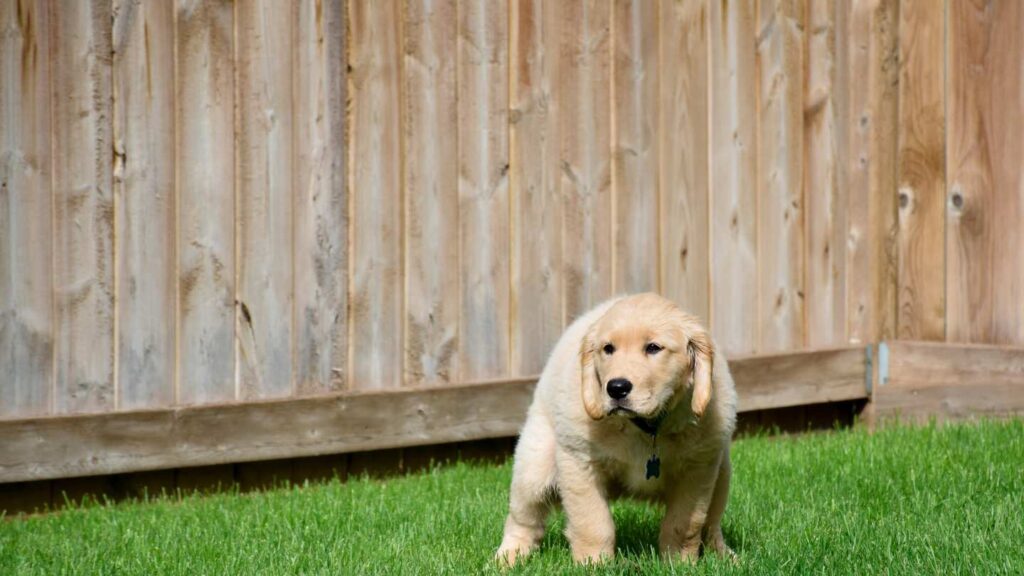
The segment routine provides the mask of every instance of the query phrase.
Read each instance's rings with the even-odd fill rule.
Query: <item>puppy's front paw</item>
[[[581,564],[600,564],[612,559],[614,555],[614,533],[607,535],[598,534],[576,535],[568,534],[574,561]]]
[[[670,562],[680,562],[688,564],[695,564],[699,558],[699,543],[697,548],[662,548],[661,553],[663,560]]]
[[[614,549],[600,549],[596,548],[588,549],[583,549],[573,545],[572,552],[573,558],[576,563],[583,564],[600,564],[612,560],[614,556]]]
[[[519,541],[514,541],[510,542],[503,542],[499,548],[495,555],[495,560],[499,563],[509,567],[513,566],[516,562],[526,557],[532,552],[534,548],[531,544]]]

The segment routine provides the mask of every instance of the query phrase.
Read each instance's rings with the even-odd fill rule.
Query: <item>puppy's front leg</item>
[[[699,465],[685,472],[682,478],[675,485],[674,491],[666,495],[667,512],[661,527],[659,545],[662,555],[667,558],[697,561],[703,532],[712,498],[719,468],[719,461],[711,465]]]
[[[574,560],[581,563],[597,563],[614,557],[615,529],[604,488],[599,482],[598,477],[590,464],[563,450],[559,450],[557,455],[558,477],[558,484],[568,523],[566,534],[571,546]]]

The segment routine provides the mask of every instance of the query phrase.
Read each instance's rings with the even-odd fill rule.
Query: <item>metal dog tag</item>
[[[650,458],[646,464],[646,479],[657,478],[660,476],[660,458],[656,454],[652,454]]]

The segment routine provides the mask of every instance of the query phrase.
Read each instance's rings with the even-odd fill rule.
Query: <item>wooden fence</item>
[[[1024,65],[1024,5],[1016,0],[509,0],[90,0],[3,0],[0,8],[0,419],[89,414],[272,400],[295,402],[305,396],[534,378],[562,328],[583,310],[616,293],[657,289],[705,319],[728,354],[742,356],[796,352],[901,339],[1024,345]]]

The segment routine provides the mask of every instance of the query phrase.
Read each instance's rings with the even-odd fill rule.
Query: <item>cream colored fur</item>
[[[510,565],[535,549],[543,535],[550,506],[559,500],[567,513],[567,536],[577,562],[597,562],[614,556],[615,530],[608,502],[619,494],[650,499],[666,505],[658,544],[665,557],[695,560],[701,547],[719,554],[731,554],[721,534],[721,520],[727,499],[730,474],[729,447],[735,424],[736,395],[727,364],[697,320],[663,297],[650,293],[618,298],[601,304],[575,321],[559,340],[542,374],[516,449],[508,517],[497,557]],[[634,414],[651,420],[664,413],[657,437],[657,451],[661,461],[661,477],[645,479],[646,463],[652,452],[652,438],[629,420]],[[620,402],[634,412],[623,412],[606,392],[606,382],[614,378],[628,378],[634,389]],[[665,349],[651,353],[645,347],[652,342]]]

